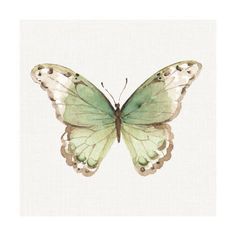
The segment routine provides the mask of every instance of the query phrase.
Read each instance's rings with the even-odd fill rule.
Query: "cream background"
[[[56,21],[22,21],[21,26],[21,178],[21,215],[215,215],[215,23],[210,21]],[[171,160],[165,163],[162,169],[154,175],[146,177],[139,176],[134,169],[128,151],[123,142],[114,144],[95,175],[89,178],[77,175],[72,169],[66,165],[60,153],[60,137],[64,131],[64,125],[55,119],[54,111],[46,94],[37,84],[33,83],[29,75],[32,67],[37,64],[47,62],[61,64],[70,68],[83,75],[100,88],[101,80],[116,99],[124,84],[125,77],[129,78],[128,86],[122,98],[122,103],[148,77],[158,70],[167,65],[183,59],[193,59],[203,63],[203,69],[199,77],[192,85],[184,99],[182,112],[171,124],[175,137]]]

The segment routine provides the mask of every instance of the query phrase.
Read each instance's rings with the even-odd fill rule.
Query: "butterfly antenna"
[[[122,95],[126,87],[128,82],[128,78],[126,78],[126,81],[124,86],[120,94],[118,101],[119,104],[121,96]]]
[[[112,99],[114,103],[115,104],[116,104],[115,100],[113,96],[111,94],[104,86],[103,82],[101,82],[102,87],[103,87],[108,94],[109,94]]]

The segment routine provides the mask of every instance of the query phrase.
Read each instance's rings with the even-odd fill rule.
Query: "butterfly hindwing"
[[[126,144],[129,150],[132,157],[133,163],[135,167],[139,174],[146,176],[146,175],[155,173],[157,169],[161,168],[164,162],[171,158],[171,151],[173,147],[172,138],[173,140],[173,135],[171,132],[170,126],[168,124],[154,125],[130,125],[124,124],[122,127],[122,133]]]
[[[110,147],[114,140],[115,120],[114,109],[106,97],[91,83],[82,76],[67,68],[59,65],[51,64],[43,64],[34,67],[31,73],[33,80],[41,85],[42,88],[47,91],[49,97],[56,111],[56,115],[58,119],[67,125],[66,131],[62,138],[62,147],[61,152],[69,165],[73,165],[78,171],[87,176],[92,175],[97,169],[101,161]]]
[[[87,127],[79,127],[67,126],[66,130],[62,137],[62,141],[63,145],[62,144],[61,152],[66,159],[67,164],[73,166],[78,173],[82,173],[85,176],[90,176],[96,172],[102,160],[110,148],[116,137],[115,129],[113,125],[108,125],[104,127],[97,127],[99,126],[89,128]]]

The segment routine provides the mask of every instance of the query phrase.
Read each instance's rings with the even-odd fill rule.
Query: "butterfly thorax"
[[[120,142],[121,126],[121,114],[120,105],[121,104],[117,103],[115,105],[116,108],[115,113],[116,120],[115,118],[115,123],[117,138],[118,143]]]

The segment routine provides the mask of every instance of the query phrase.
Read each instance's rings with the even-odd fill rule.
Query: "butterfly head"
[[[119,103],[115,103],[115,107],[118,111],[120,108],[120,104]]]
[[[126,77],[126,81],[124,86],[120,94],[118,101],[118,102],[117,104],[114,98],[111,94],[107,89],[106,90],[102,81],[101,84],[102,86],[111,97],[115,105],[116,110],[120,110],[120,104],[119,104],[121,96],[123,93],[127,85],[128,80]]]

